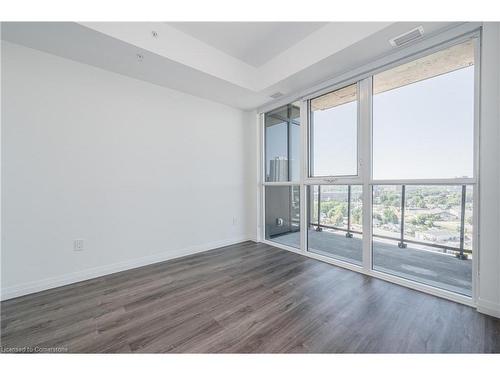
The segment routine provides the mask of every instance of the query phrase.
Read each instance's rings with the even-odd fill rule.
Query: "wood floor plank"
[[[1,302],[1,346],[6,347],[36,346],[61,348],[74,353],[186,352],[199,353],[357,353],[361,352],[378,353],[496,353],[500,352],[500,320],[481,314],[469,307],[422,293],[269,246],[248,241],[243,243],[118,273]]]

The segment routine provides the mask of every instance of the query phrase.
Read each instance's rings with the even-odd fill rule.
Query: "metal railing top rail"
[[[374,237],[382,238],[392,240],[398,240],[398,246],[401,248],[406,248],[407,243],[412,243],[458,252],[457,257],[461,259],[467,259],[466,254],[472,254],[472,250],[465,249],[465,220],[466,198],[466,184],[461,184],[460,227],[460,244],[458,248],[457,247],[409,239],[405,235],[405,209],[407,208],[406,203],[406,185],[401,183],[400,225],[399,238],[394,238],[387,236],[377,235],[373,234]],[[351,230],[351,184],[347,184],[347,228],[345,229],[321,224],[321,185],[318,185],[317,196],[317,217],[318,223],[314,224],[310,222],[309,225],[315,225],[319,228],[324,227],[338,230],[346,232],[346,237],[352,237],[352,233],[357,233]],[[310,206],[314,208],[314,204]]]
[[[432,247],[440,248],[444,250],[448,250],[456,252],[460,252],[460,248],[456,247],[439,244],[428,242],[426,242],[405,238],[405,242],[423,245],[425,246]],[[350,229],[333,226],[329,225],[321,224],[310,222],[308,226],[313,226],[347,232],[358,234],[362,234],[363,232]],[[385,236],[385,235],[372,234],[373,237],[390,240],[396,241],[400,241],[400,238],[396,237]],[[472,254],[472,250],[468,249],[463,249],[463,253]]]

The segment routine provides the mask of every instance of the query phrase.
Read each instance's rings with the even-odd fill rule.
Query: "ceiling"
[[[167,24],[202,41],[254,67],[259,67],[315,31],[328,24],[325,22],[173,22]]]
[[[419,25],[423,25],[426,38],[460,24],[445,22],[408,23],[372,22],[333,22],[325,23],[277,22],[263,23],[253,22],[235,23],[102,22],[92,23],[58,22],[2,22],[2,39],[155,84],[171,88],[248,111],[274,101],[271,95],[277,92],[289,95],[299,92],[395,51],[387,40]]]

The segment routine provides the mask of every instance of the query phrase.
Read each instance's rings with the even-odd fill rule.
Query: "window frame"
[[[361,95],[360,91],[361,87],[360,80],[355,79],[348,83],[345,82],[341,84],[332,87],[327,91],[317,95],[311,98],[307,99],[307,144],[308,146],[306,155],[308,168],[306,173],[308,183],[317,182],[332,182],[337,180],[350,181],[361,180],[362,169],[360,163],[361,155],[360,133],[361,129],[360,112],[360,99]],[[333,92],[338,91],[353,85],[356,85],[356,141],[356,173],[349,175],[324,175],[312,176],[314,162],[313,153],[314,152],[313,145],[314,138],[313,135],[313,114],[311,108],[311,102],[315,99]]]
[[[300,249],[293,248],[266,240],[263,235],[262,219],[263,211],[257,216],[257,238],[261,242],[380,279],[473,307],[477,307],[479,262],[481,251],[479,241],[479,216],[480,188],[479,151],[481,67],[481,26],[476,24],[442,34],[433,39],[424,41],[388,56],[379,59],[341,75],[336,79],[328,81],[311,89],[304,94],[286,102],[282,100],[279,105],[266,107],[265,112],[278,108],[284,104],[300,101],[301,145],[300,159],[301,173],[300,182],[266,183],[264,172],[260,173],[259,200],[262,208],[265,198],[263,190],[267,184],[300,185],[301,244]],[[373,125],[372,120],[373,76],[381,72],[464,42],[472,39],[474,47],[474,115],[473,178],[378,180],[372,179],[372,143]],[[374,185],[401,185],[472,185],[473,201],[473,214],[472,221],[474,229],[472,244],[473,253],[472,272],[472,292],[470,297],[378,271],[373,269],[372,234],[372,190]],[[358,134],[358,176],[309,177],[310,139],[310,100],[349,85],[358,82]],[[307,235],[307,213],[309,209],[307,194],[310,185],[338,185],[363,185],[363,257],[362,266],[308,252]],[[261,117],[259,123],[259,149],[264,146],[264,110],[258,113]]]
[[[260,157],[259,180],[261,181],[259,189],[260,200],[259,205],[260,216],[258,214],[257,233],[257,237],[262,242],[294,252],[299,252],[302,248],[302,219],[304,210],[303,203],[302,166],[303,160],[302,147],[302,128],[303,130],[302,102],[299,107],[300,113],[300,121],[294,121],[290,115],[290,110],[294,102],[282,104],[268,111],[259,113],[259,133]],[[266,114],[277,110],[283,107],[287,107],[287,113],[288,119],[283,119],[287,124],[287,154],[288,160],[290,155],[291,125],[292,123],[299,126],[300,134],[298,155],[299,175],[296,180],[292,181],[290,177],[291,165],[288,165],[287,181],[268,181],[266,176],[267,168],[266,141],[265,137],[266,133]],[[299,220],[300,243],[298,248],[285,245],[266,238],[266,187],[276,186],[299,187],[299,203],[300,215]]]
[[[264,170],[263,180],[267,183],[272,183],[293,182],[298,184],[300,180],[300,172],[298,178],[293,181],[291,177],[292,173],[292,165],[290,157],[291,153],[291,141],[292,125],[296,125],[300,127],[300,121],[293,120],[291,116],[291,110],[293,106],[293,103],[288,103],[288,104],[280,106],[274,109],[263,114],[263,123],[264,131],[263,136]],[[267,181],[267,159],[265,133],[266,135],[266,115],[272,112],[277,111],[285,106],[287,113],[287,118],[284,118],[278,115],[274,115],[276,119],[283,121],[283,123],[286,123],[287,131],[286,129],[287,136],[286,140],[287,156],[287,180],[283,181]],[[300,166],[301,152],[300,147],[297,153],[299,155],[298,160],[294,161]]]

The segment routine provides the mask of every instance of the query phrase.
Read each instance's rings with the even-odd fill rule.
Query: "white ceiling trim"
[[[167,24],[204,42],[222,51],[255,67],[260,67],[271,59],[292,46],[302,39],[326,25],[328,22],[257,22],[167,22]]]
[[[351,71],[397,51],[387,43],[389,39],[423,23],[426,34],[423,39],[443,34],[445,30],[457,27],[460,23],[441,22],[384,24],[380,23],[327,24],[303,38],[296,38],[297,42],[288,49],[274,49],[275,54],[272,60],[256,68],[207,44],[164,23],[86,23],[80,24],[72,22],[2,22],[1,39],[86,64],[245,110],[249,110],[277,103],[324,85],[343,77]],[[272,100],[271,95],[277,92],[284,93],[280,99]],[[159,38],[153,38],[152,30],[159,34]],[[229,39],[238,39],[237,35],[231,35]],[[143,55],[140,60],[135,55]],[[408,47],[396,50],[401,52]]]
[[[237,59],[209,45],[162,22],[85,22],[80,24],[84,26],[174,61],[198,70],[255,92],[259,90],[255,79],[258,73],[256,68]],[[152,31],[158,32],[158,38],[152,37]]]
[[[383,22],[337,22],[335,23],[330,23],[308,36],[280,54],[261,67],[259,72],[261,80],[261,89],[264,89],[342,50],[391,25],[393,23]]]
[[[393,23],[381,22],[372,22],[354,23],[350,22],[330,23],[322,27],[279,54],[263,65],[257,68],[246,63],[165,23],[157,22],[114,22],[110,23],[96,22],[87,22],[79,24],[94,30],[195,69],[254,92],[259,92],[314,64],[391,25]],[[154,29],[158,34],[158,39],[151,36]]]

